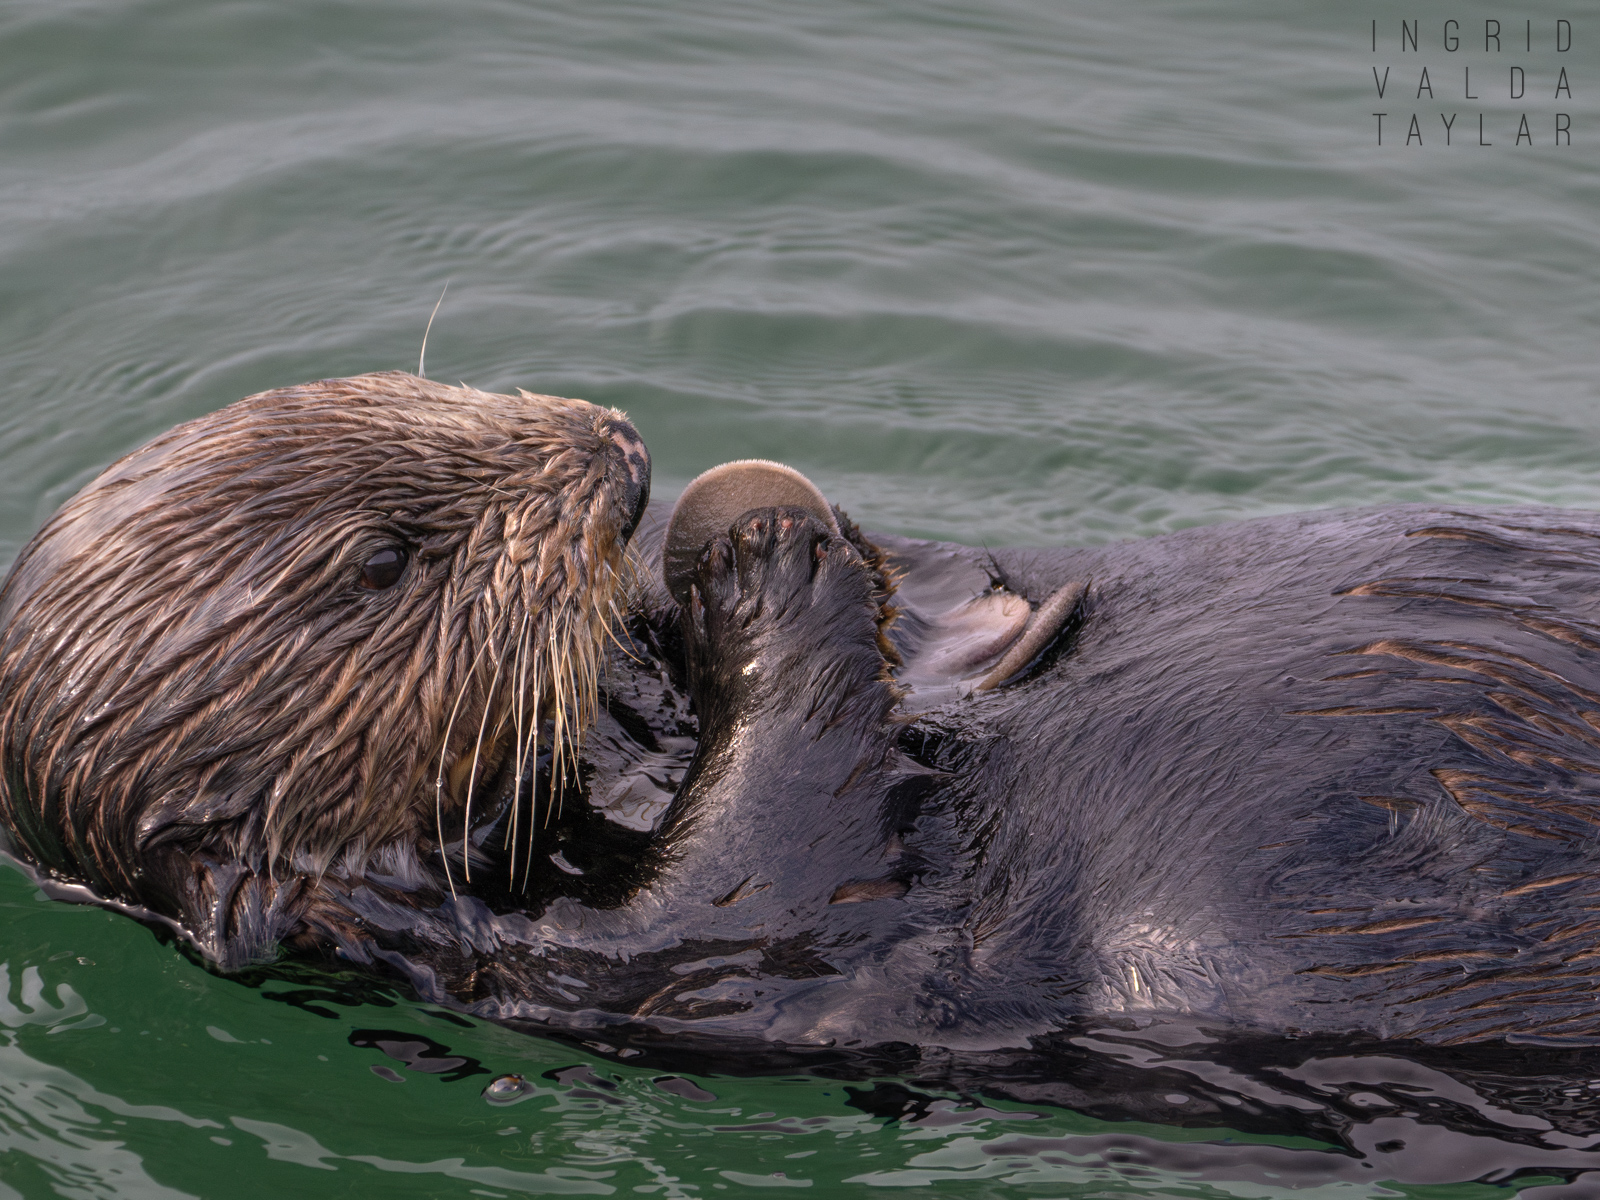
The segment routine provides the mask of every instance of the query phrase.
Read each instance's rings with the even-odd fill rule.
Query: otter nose
[[[622,527],[620,536],[625,543],[637,529],[649,501],[651,469],[649,453],[634,427],[624,419],[615,416],[605,422],[605,434],[617,451],[626,474],[626,487],[623,499],[623,508],[628,514]]]

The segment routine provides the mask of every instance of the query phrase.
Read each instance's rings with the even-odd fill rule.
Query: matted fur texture
[[[449,890],[470,870],[467,833],[486,816],[488,784],[527,761],[543,724],[559,758],[570,754],[594,707],[597,668],[622,581],[626,542],[648,492],[648,456],[621,414],[573,399],[489,394],[389,372],[264,392],[170,431],[115,463],[65,505],[23,550],[0,593],[0,818],[15,836],[14,850],[59,880],[84,884],[101,900],[141,907],[171,920],[225,967],[264,956],[283,938],[316,938],[319,924],[338,921],[340,883],[371,876]],[[381,591],[361,586],[363,564],[388,546],[410,554],[399,581]]]

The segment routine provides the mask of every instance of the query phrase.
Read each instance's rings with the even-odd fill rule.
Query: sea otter
[[[635,582],[605,658],[594,726],[578,746],[545,719],[553,702],[569,730],[597,660],[621,542],[638,519],[646,458],[621,417],[565,400],[485,398],[390,376],[261,396],[238,415],[268,439],[217,434],[238,460],[185,458],[207,422],[127,458],[64,510],[23,554],[0,601],[0,750],[9,826],[22,855],[97,895],[164,913],[224,965],[261,957],[273,943],[401,973],[425,997],[519,1026],[645,1043],[850,1048],[907,1046],[980,1055],[1037,1044],[1085,1021],[1169,1014],[1217,1029],[1450,1044],[1511,1039],[1571,1047],[1596,1043],[1596,839],[1600,753],[1599,516],[1534,508],[1471,511],[1412,506],[1270,518],[1092,549],[992,551],[864,534],[821,498],[756,484],[690,490],[668,526],[650,522],[634,537]],[[357,446],[384,445],[303,496],[291,481],[338,462],[337,434],[300,432],[340,412],[351,388],[416,441],[403,461],[371,431],[350,434]],[[418,574],[386,603],[364,575],[390,547]],[[459,405],[485,406],[476,450],[443,445]],[[561,582],[539,592],[531,565],[561,556]],[[518,541],[531,512],[559,530]]]

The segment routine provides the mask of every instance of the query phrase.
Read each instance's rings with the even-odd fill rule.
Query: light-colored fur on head
[[[541,726],[553,727],[556,762],[568,762],[596,703],[596,675],[622,575],[631,512],[628,463],[617,447],[635,436],[618,413],[572,399],[488,394],[392,372],[265,392],[172,430],[114,464],[59,511],[21,553],[0,596],[0,814],[20,853],[57,877],[82,881],[106,899],[140,904],[180,922],[213,958],[263,953],[262,946],[227,946],[246,922],[231,910],[245,902],[283,911],[259,937],[281,936],[295,919],[291,910],[330,873],[349,876],[415,855],[439,868],[443,846],[461,844],[448,888],[471,868],[464,852],[490,777],[528,761]],[[399,582],[381,591],[360,586],[365,560],[390,545],[411,555]]]

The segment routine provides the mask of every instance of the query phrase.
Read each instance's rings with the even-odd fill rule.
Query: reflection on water
[[[691,1079],[614,1065],[573,1063],[570,1052],[490,1036],[480,1050],[539,1049],[557,1066],[523,1076],[512,1100],[462,1048],[486,1031],[456,1029],[453,1045],[432,1032],[352,1033],[342,1066],[348,1086],[365,1075],[371,1086],[360,1102],[370,1116],[391,1093],[362,1067],[379,1055],[407,1069],[390,1077],[425,1088],[433,1125],[400,1138],[414,1153],[374,1153],[359,1121],[269,1121],[228,1111],[228,1092],[195,1080],[192,1110],[128,1102],[30,1054],[15,1030],[0,1041],[0,1171],[21,1193],[174,1198],[193,1194],[148,1169],[140,1151],[225,1160],[231,1173],[243,1172],[242,1194],[298,1194],[306,1187],[428,1194],[445,1179],[462,1184],[461,1194],[603,1195],[638,1193],[684,1198],[732,1188],[920,1189],[983,1181],[1009,1188],[1047,1186],[1079,1194],[1377,1198],[1420,1194],[1403,1189],[1469,1181],[1551,1200],[1600,1184],[1600,1079],[1570,1078],[1512,1099],[1478,1089],[1470,1071],[1444,1072],[1389,1053],[1316,1055],[1243,1069],[1202,1053],[1208,1039],[1187,1042],[1181,1025],[1100,1032],[1079,1042],[1127,1069],[1127,1094],[1104,1097],[1106,1104],[1135,1104],[1140,1072],[1159,1072],[1160,1101],[1176,1113],[1202,1095],[1251,1114],[1251,1123],[1322,1124],[1326,1138],[1242,1132],[1202,1121],[1165,1127],[1145,1121],[1104,1120],[1055,1108],[925,1091],[920,1084],[882,1080],[861,1084],[802,1077],[763,1081]],[[1571,1100],[1547,1116],[1518,1105],[1538,1096]],[[1190,1075],[1189,1093],[1173,1091],[1172,1071]],[[111,1037],[79,1023],[74,1037]],[[322,1186],[307,1172],[340,1174]],[[749,1096],[777,1107],[756,1111]],[[954,1195],[988,1195],[963,1185]]]
[[[65,982],[56,987],[57,1005],[52,1005],[45,998],[45,988],[38,968],[30,966],[24,969],[21,976],[20,1006],[11,1002],[12,986],[8,964],[0,962],[0,1023],[11,1029],[26,1025],[45,1025],[54,1033],[106,1024],[103,1016],[89,1013],[87,1003]],[[75,1016],[83,1020],[72,1021]]]
[[[162,1185],[147,1174],[140,1156],[129,1149],[118,1133],[133,1121],[176,1123],[192,1129],[221,1129],[217,1122],[195,1118],[166,1106],[131,1104],[100,1091],[77,1076],[33,1059],[19,1046],[15,1034],[0,1035],[0,1147],[5,1155],[3,1177],[15,1183],[48,1182],[61,1194],[166,1198],[189,1197],[190,1193]],[[25,1188],[22,1195],[44,1194],[44,1188]]]
[[[1578,1192],[1535,1190],[1600,1181],[1600,1056],[1535,1048],[1415,1051],[1335,1039],[1248,1044],[1178,1022],[1101,1022],[1033,1055],[900,1059],[897,1076],[870,1077],[837,1059],[820,1073],[744,1078],[667,1074],[647,1055],[597,1054],[447,1014],[350,977],[296,968],[267,971],[250,984],[216,977],[118,915],[45,901],[17,871],[0,870],[0,920],[32,952],[0,966],[0,1179],[23,1195],[207,1196],[226,1178],[232,1194],[561,1195],[652,1194],[682,1196],[808,1185],[828,1195],[901,1188],[913,1194],[992,1195],[1130,1195],[1391,1197],[1445,1184],[1444,1197],[1487,1197],[1518,1189],[1545,1200]]]

